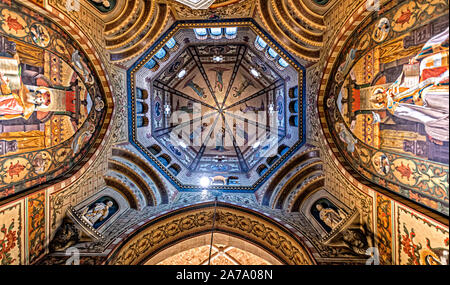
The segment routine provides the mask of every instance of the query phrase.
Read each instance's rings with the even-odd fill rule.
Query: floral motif
[[[0,234],[4,236],[0,239],[0,259],[1,265],[7,265],[12,264],[17,260],[10,254],[11,250],[15,248],[18,240],[17,239],[17,231],[14,231],[14,219],[13,219],[8,227],[4,224],[3,224],[1,229],[0,230]]]

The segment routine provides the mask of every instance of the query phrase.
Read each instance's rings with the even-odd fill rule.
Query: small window
[[[136,93],[137,100],[138,99],[142,99],[143,98],[143,94],[142,89],[137,88]]]
[[[166,56],[167,53],[165,49],[163,48],[161,48],[155,55],[156,58],[161,60],[162,59]]]
[[[149,60],[144,66],[149,69],[151,70],[155,68],[157,64],[157,63],[153,58]]]
[[[194,32],[196,36],[196,38],[202,40],[207,38],[207,29],[205,28],[197,28],[193,30],[195,31]]]
[[[166,47],[169,49],[170,49],[174,48],[177,43],[176,42],[174,38],[173,37],[166,43]]]
[[[289,66],[289,65],[284,59],[280,57],[278,61],[278,64],[283,68],[285,68]]]
[[[236,37],[237,33],[237,27],[229,27],[225,29],[225,34],[226,38],[230,39],[234,39]]]
[[[299,116],[296,115],[292,116],[289,118],[289,122],[290,126],[298,126],[298,117]]]
[[[267,43],[258,36],[257,37],[255,41],[255,45],[256,49],[260,50],[261,51],[265,49],[267,45]]]
[[[170,161],[171,163],[171,158],[167,155],[166,154],[162,154],[162,155],[158,157],[158,160],[165,166],[169,165]]]
[[[156,155],[161,152],[161,148],[157,145],[153,145],[146,148],[154,155]]]
[[[238,185],[240,184],[239,179],[239,178],[234,176],[230,176],[229,178],[228,176],[227,183],[229,185]]]
[[[137,102],[136,105],[136,113],[141,114],[142,114],[144,109],[143,104],[142,102]]]
[[[279,155],[282,156],[286,153],[288,152],[289,148],[288,146],[284,145],[283,145],[279,147],[278,150]]]
[[[295,99],[298,97],[298,86],[296,86],[294,87],[289,89],[289,97]]]
[[[267,166],[263,165],[261,165],[256,169],[258,170],[256,170],[259,175],[261,176],[268,170]]]
[[[148,92],[145,90],[138,88],[135,90],[137,91],[136,94],[137,99],[139,99],[144,100],[148,98]]]
[[[267,159],[266,161],[268,165],[272,165],[279,157],[277,156],[273,156],[268,158]]]
[[[291,102],[290,101],[289,107],[289,111],[292,113],[298,113],[298,102],[299,101],[295,100]]]
[[[267,54],[269,59],[272,60],[274,60],[278,55],[273,49],[269,47],[267,50]]]
[[[147,117],[143,116],[138,116],[136,120],[136,123],[138,128],[148,126],[149,121]]]
[[[212,38],[217,39],[221,37],[222,35],[222,28],[210,28],[210,34]]]
[[[180,166],[176,164],[173,164],[168,168],[175,176],[178,175],[181,170]]]

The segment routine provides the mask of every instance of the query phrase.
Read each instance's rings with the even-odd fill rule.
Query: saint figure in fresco
[[[193,80],[195,76],[194,77],[187,81],[185,85],[184,84],[184,88],[189,87],[201,98],[206,98],[207,96],[204,91],[205,90],[193,81]]]
[[[32,92],[29,91],[22,81],[20,71],[18,68],[19,64],[19,59],[17,53],[14,58],[2,58],[2,62],[9,62],[12,67],[17,67],[17,74],[11,75],[6,75],[0,71],[0,120],[7,120],[19,118],[22,118],[26,120],[31,116],[36,109],[45,109],[51,104],[50,93],[42,91]],[[11,80],[17,81],[16,88],[12,86]]]
[[[224,146],[225,134],[226,131],[224,127],[223,128],[222,126],[221,131],[218,132],[216,136],[216,148],[215,146],[214,150],[221,152],[227,151]]]
[[[82,216],[92,225],[94,225],[97,221],[101,221],[107,217],[109,213],[109,208],[113,207],[113,202],[109,200],[106,204],[102,203],[96,203],[94,207],[95,208],[89,209],[87,205],[82,211]]]
[[[355,150],[355,146],[357,142],[357,139],[353,137],[352,133],[348,130],[347,129],[344,124],[340,122],[336,122],[335,127],[335,129],[341,141],[347,144],[347,151],[351,153],[353,153]]]
[[[424,124],[426,132],[430,139],[438,143],[446,141],[449,141],[449,63],[448,59],[449,53],[449,30],[448,27],[445,31],[431,38],[424,46],[418,55],[413,58],[409,64],[404,66],[404,70],[397,80],[386,90],[382,88],[375,89],[370,99],[376,108],[385,108],[393,115],[400,118]]]
[[[211,71],[215,71],[216,72],[215,83],[215,88],[219,90],[221,93],[223,90],[224,85],[223,82],[223,74],[224,72],[230,70],[225,68],[219,67],[215,67],[210,69]]]
[[[322,221],[328,226],[332,229],[333,229],[345,218],[345,214],[341,211],[337,211],[331,208],[325,208],[320,204],[316,204],[316,208],[319,212],[319,216]]]

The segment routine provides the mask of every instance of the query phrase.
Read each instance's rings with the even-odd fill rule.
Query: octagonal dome
[[[159,171],[181,191],[212,189],[235,191],[254,191],[294,152],[304,143],[303,76],[303,67],[275,43],[253,21],[243,22],[215,22],[203,22],[175,23],[170,30],[143,55],[128,71],[130,123],[129,128],[130,140]]]

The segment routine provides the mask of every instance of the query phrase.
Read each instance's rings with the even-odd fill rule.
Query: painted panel
[[[379,253],[380,264],[385,265],[389,265],[393,264],[392,255],[393,254],[392,247],[392,241],[393,237],[392,232],[392,217],[391,200],[384,196],[377,193],[377,220],[376,218],[377,226],[377,245]]]
[[[44,191],[37,193],[32,195],[28,197],[28,241],[29,263],[31,264],[45,253],[46,240],[46,232],[45,225],[46,227],[45,211],[46,199]]]
[[[0,210],[0,265],[19,265],[23,264],[24,256],[24,249],[23,242],[24,244],[23,209],[23,201],[22,201],[13,205],[9,205]]]
[[[428,218],[402,206],[397,206],[397,221],[398,263],[402,265],[431,265],[444,264],[448,265],[449,259],[449,232],[448,228],[434,222]]]
[[[407,1],[397,5],[393,2],[386,4],[376,18],[372,17],[361,24],[356,33],[348,39],[334,67],[331,83],[327,87],[325,106],[327,121],[331,134],[338,148],[347,161],[354,166],[355,170],[373,182],[438,211],[448,214],[449,204],[448,192],[449,136],[449,93],[448,42],[449,38],[448,19],[448,0],[435,0],[433,1]]]
[[[99,134],[104,116],[105,99],[99,88],[99,81],[85,55],[78,44],[67,34],[52,22],[33,11],[15,2],[4,1],[0,3],[0,168],[0,197],[4,197],[57,178],[77,164],[89,150],[95,137]]]
[[[116,201],[110,197],[105,196],[101,197],[94,202],[89,205],[85,207],[81,210],[83,218],[96,229],[102,225],[112,216],[117,212],[119,207]]]

